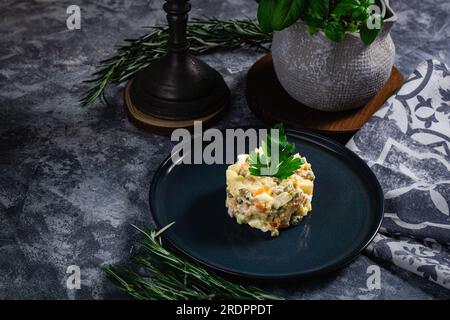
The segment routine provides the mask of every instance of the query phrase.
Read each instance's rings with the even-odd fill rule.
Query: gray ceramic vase
[[[301,20],[284,30],[275,32],[273,36],[272,49],[273,62],[278,79],[286,91],[295,99],[305,105],[315,109],[332,112],[353,109],[363,106],[382,88],[389,78],[394,61],[395,53],[395,48],[389,32],[396,19],[396,15],[390,7],[388,1],[384,0],[386,7],[386,13],[383,28],[376,40],[369,47],[363,44],[358,33],[347,33],[342,43],[331,42],[322,32],[310,36]]]

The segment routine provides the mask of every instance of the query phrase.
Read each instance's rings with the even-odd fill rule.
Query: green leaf
[[[294,158],[295,150],[295,144],[289,143],[282,124],[277,124],[274,129],[278,130],[278,138],[274,137],[271,133],[268,134],[266,140],[262,142],[261,147],[262,151],[262,155],[254,151],[250,153],[248,161],[250,165],[249,170],[250,173],[255,176],[261,176],[262,174],[261,169],[264,168],[266,170],[270,169],[272,170],[263,175],[269,176],[273,176],[281,179],[285,179],[294,173],[304,163],[302,159],[298,158]],[[271,168],[272,162],[276,160],[271,158],[271,147],[279,151],[278,154],[279,155],[278,162],[275,169]]]
[[[356,1],[352,0],[346,0],[339,2],[331,14],[331,15],[335,20],[339,20],[342,18],[341,17],[350,15],[354,9],[358,7],[358,3]]]
[[[305,7],[306,0],[281,0],[276,2],[273,14],[272,23],[272,28],[275,30],[281,30],[293,24],[304,14],[306,6]]]
[[[291,156],[285,161],[281,163],[275,176],[281,179],[285,179],[292,175],[296,170],[300,168],[300,167],[303,163],[302,159],[298,158],[293,158],[293,156]]]
[[[313,35],[318,32],[319,29],[317,27],[313,26],[311,26],[307,25],[307,29],[310,35]]]
[[[270,148],[270,145],[268,145],[268,142],[264,141],[262,141],[261,146],[264,154],[268,155],[270,157],[271,152]]]
[[[351,22],[353,23],[348,24],[346,30],[346,31],[351,32],[358,32],[359,28],[358,24]]]
[[[354,21],[359,21],[366,20],[368,15],[367,10],[367,8],[363,6],[359,6],[355,8],[354,8],[352,12],[351,20]]]
[[[261,0],[258,7],[257,17],[259,24],[260,27],[263,32],[269,33],[273,31],[272,24],[274,10],[275,8],[276,0]]]
[[[310,34],[314,34],[321,28],[323,24],[323,20],[315,17],[308,15],[304,17],[304,22],[307,27]]]
[[[325,24],[324,29],[325,35],[330,39],[336,42],[341,42],[344,40],[345,34],[345,28],[338,22],[334,21],[330,21]]]
[[[362,6],[367,7],[371,5],[376,4],[376,1],[374,0],[362,0],[361,3]]]
[[[309,6],[310,14],[316,17],[320,17],[324,19],[327,17],[329,9],[329,0],[313,0],[308,2]]]
[[[252,151],[249,156],[249,157],[248,161],[250,165],[249,170],[250,173],[255,176],[260,176],[260,170],[262,166],[262,164],[260,160],[259,154],[254,151]]]
[[[376,28],[370,29],[369,30],[368,25],[367,20],[361,24],[360,29],[360,36],[362,41],[365,45],[369,45],[374,42],[374,41],[379,34],[381,29]],[[381,18],[381,26],[383,25],[383,21]]]

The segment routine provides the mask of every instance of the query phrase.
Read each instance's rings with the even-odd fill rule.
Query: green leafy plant
[[[381,27],[383,23],[383,19],[380,15],[376,16],[370,10],[372,5],[380,4],[380,2],[375,0],[259,0],[258,13],[258,20],[262,30],[269,33],[275,30],[281,30],[291,25],[300,19],[303,20],[310,33],[314,34],[323,29],[325,36],[333,41],[338,42],[343,41],[346,32],[359,32],[361,39],[365,45],[369,45],[375,40],[379,33],[381,28],[368,28],[373,18],[379,19]]]
[[[199,264],[191,261],[167,249],[162,244],[161,235],[175,223],[171,223],[160,230],[143,230],[133,225],[144,236],[139,253],[134,256],[129,266],[109,266],[104,269],[107,274],[116,285],[136,299],[143,300],[200,300],[223,299],[278,300],[283,298],[267,293],[260,289],[252,286],[245,286],[234,283],[206,269]]]
[[[249,170],[250,173],[255,176],[271,176],[284,179],[290,176],[304,164],[302,158],[294,157],[295,153],[295,144],[289,143],[282,124],[278,124],[273,128],[278,131],[278,138],[273,137],[269,132],[266,140],[262,141],[261,145],[262,153],[254,151],[250,153],[249,160],[250,165]],[[271,149],[278,150],[278,159],[274,159]],[[261,170],[265,168],[265,173]],[[277,161],[277,164],[272,162]]]
[[[85,106],[91,104],[99,98],[103,97],[105,89],[110,85],[117,85],[131,78],[135,73],[149,65],[152,60],[166,54],[167,42],[169,35],[167,26],[156,26],[151,28],[151,32],[137,39],[129,39],[125,41],[129,44],[119,48],[117,54],[112,58],[102,61],[99,70],[93,75],[93,79],[85,81],[92,84],[92,87],[81,100],[81,104]],[[190,52],[195,55],[208,53],[221,50],[232,50],[240,48],[249,48],[256,50],[268,51],[264,44],[271,42],[271,35],[266,33],[262,32],[256,21],[251,19],[231,20],[207,19],[192,19],[188,26],[187,33],[187,38],[190,44]]]

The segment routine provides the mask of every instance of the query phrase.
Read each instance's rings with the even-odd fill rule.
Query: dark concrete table
[[[81,81],[89,78],[98,62],[114,53],[114,47],[121,44],[123,39],[138,36],[146,31],[140,27],[165,21],[160,1],[77,1],[82,11],[81,30],[69,31],[66,27],[66,9],[72,1],[3,0],[0,4],[0,107],[0,294],[0,298],[118,298],[124,296],[106,280],[99,267],[127,259],[136,234],[129,224],[151,225],[147,196],[151,177],[160,161],[168,154],[172,144],[169,139],[139,131],[127,121],[121,106],[121,89],[109,89],[107,95],[113,107],[98,103],[88,108],[80,108],[78,98],[89,87]],[[450,292],[407,272],[391,266],[381,266],[381,290],[367,290],[367,266],[377,263],[362,255],[347,268],[319,279],[289,283],[264,283],[264,287],[293,298],[356,299],[413,298],[450,298]],[[400,18],[392,33],[397,46],[397,65],[406,76],[421,60],[434,57],[450,64],[449,0],[403,1],[391,1]],[[244,97],[244,77],[248,68],[261,54],[241,52],[214,54],[204,58],[224,75],[233,93],[232,109],[220,123],[219,127],[262,124],[248,111]],[[195,0],[192,16],[254,17],[256,7],[254,1],[236,0],[217,1],[209,0]],[[66,289],[66,267],[77,264],[81,269],[82,283],[80,291]]]

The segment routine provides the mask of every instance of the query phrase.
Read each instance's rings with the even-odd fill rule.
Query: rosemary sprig
[[[143,230],[137,227],[133,226],[145,236],[142,242],[142,252],[132,258],[131,266],[114,267],[110,266],[106,267],[105,271],[118,286],[133,297],[140,300],[170,300],[225,299],[248,299],[252,300],[283,299],[252,286],[243,286],[227,280],[204,268],[198,263],[190,261],[163,247],[159,236],[175,223],[171,223],[159,231],[153,230]]]
[[[119,48],[117,55],[101,62],[100,70],[93,74],[93,79],[86,81],[94,85],[81,100],[81,104],[85,106],[90,104],[103,95],[104,91],[109,84],[117,85],[127,80],[138,71],[146,67],[152,60],[161,56],[166,53],[167,45],[167,40],[169,36],[167,26],[156,26],[151,28],[151,32],[137,39],[130,39],[124,40],[130,44]],[[220,50],[233,50],[239,48],[245,47],[257,50],[269,50],[263,45],[271,41],[271,35],[261,31],[256,21],[251,19],[233,20],[205,19],[192,19],[188,26],[187,33],[191,53],[195,55],[207,53]]]

